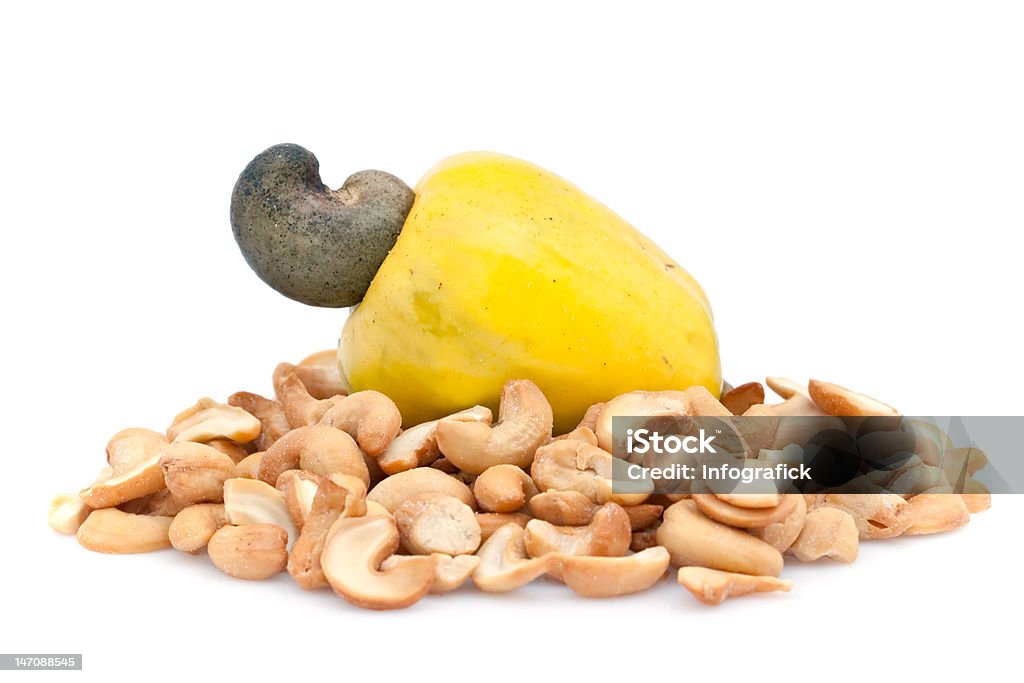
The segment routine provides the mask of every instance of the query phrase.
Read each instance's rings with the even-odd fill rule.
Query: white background
[[[784,678],[872,673],[1016,678],[1015,629],[995,625],[1020,613],[1021,499],[1007,496],[957,534],[866,545],[853,566],[787,566],[795,591],[704,608],[670,580],[646,595],[588,602],[551,583],[496,597],[467,590],[388,615],[358,611],[328,592],[302,593],[286,575],[262,584],[229,580],[202,558],[170,552],[122,557],[93,554],[45,526],[50,497],[85,485],[103,463],[106,439],[125,426],[165,427],[173,414],[204,394],[221,398],[238,389],[268,391],[272,366],[335,344],[344,313],[293,304],[263,285],[242,261],[228,226],[228,201],[236,176],[251,157],[274,142],[298,142],[318,154],[325,182],[336,188],[351,171],[381,167],[410,182],[447,154],[485,148],[527,158],[572,180],[656,239],[705,286],[715,310],[726,377],[736,383],[775,374],[836,380],[918,414],[1022,414],[1020,229],[1024,226],[1024,14],[1018,2],[886,2],[623,3],[394,4],[333,2],[322,6],[187,3],[113,5],[43,3],[0,10],[2,154],[4,425],[0,652],[84,652],[86,678],[213,679],[213,675],[375,677],[575,678],[650,675]]]

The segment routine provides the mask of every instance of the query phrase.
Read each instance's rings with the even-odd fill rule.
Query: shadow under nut
[[[372,279],[397,239],[415,197],[414,192],[401,180],[382,171],[370,170],[351,174],[339,190],[333,191],[321,182],[318,160],[311,152],[295,144],[280,144],[269,148],[253,159],[241,173],[233,190],[230,213],[233,233],[246,261],[262,280],[283,295],[308,305],[334,308],[351,306],[361,301]]]

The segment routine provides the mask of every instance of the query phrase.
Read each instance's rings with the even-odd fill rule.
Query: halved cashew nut
[[[261,424],[257,418],[241,408],[219,403],[209,398],[201,398],[196,404],[177,415],[167,431],[167,437],[173,441],[186,441],[203,442],[219,438],[229,439],[241,443],[250,441],[260,436]]]
[[[287,568],[289,573],[300,587],[310,590],[326,586],[327,582],[320,562],[327,534],[334,522],[341,517],[360,517],[366,514],[366,487],[362,481],[354,477],[336,474],[322,479],[317,489],[307,518],[289,556]]]
[[[431,467],[420,467],[390,476],[375,486],[367,496],[367,500],[379,503],[393,514],[400,504],[413,496],[425,493],[436,493],[455,497],[475,509],[476,503],[470,488],[457,479]]]
[[[529,556],[536,557],[552,553],[577,556],[622,556],[626,554],[632,539],[632,533],[628,516],[621,506],[613,503],[608,503],[597,510],[589,524],[585,526],[557,526],[543,520],[535,519],[527,523],[523,540],[524,546]]]
[[[165,484],[169,492],[181,502],[188,504],[207,502],[221,502],[223,498],[223,487],[226,480],[234,477],[237,468],[235,462],[228,456],[205,444],[183,441],[173,443],[162,455],[159,460]]]
[[[553,555],[553,564],[551,572],[577,594],[586,597],[614,597],[638,592],[649,589],[664,576],[670,562],[670,554],[664,547],[655,546],[634,554],[620,557],[604,557]]]
[[[477,513],[476,518],[481,530],[481,542],[484,542],[494,534],[498,529],[507,524],[514,524],[524,529],[531,519],[529,515],[522,513]]]
[[[614,492],[612,484],[613,456],[602,449],[579,441],[562,440],[552,442],[538,450],[530,471],[532,479],[540,491],[545,492],[551,490],[580,492],[594,503],[616,502],[621,505],[634,505],[642,503],[653,489],[653,481],[629,482],[635,492]]]
[[[826,413],[835,416],[896,416],[900,413],[894,408],[877,400],[835,384],[811,379],[808,385],[808,392],[813,402]]]
[[[755,576],[700,567],[683,567],[678,570],[677,581],[700,601],[709,605],[718,605],[727,598],[745,595],[757,592],[790,591],[793,585],[792,581],[778,579],[772,576]]]
[[[797,539],[804,526],[807,515],[807,505],[805,497],[801,494],[786,494],[786,497],[792,498],[795,504],[791,513],[783,519],[763,527],[749,529],[750,534],[767,542],[780,552],[785,552]]]
[[[343,431],[322,425],[312,425],[292,430],[276,442],[263,456],[259,465],[258,477],[262,481],[275,486],[282,472],[295,469],[307,470],[323,476],[338,472],[359,477],[369,486],[369,471],[358,447],[352,437]]]
[[[529,502],[529,509],[535,517],[557,526],[581,526],[589,524],[599,506],[583,493],[573,490],[563,490],[552,489],[539,494],[531,498]]]
[[[168,532],[173,519],[169,517],[133,514],[124,512],[115,508],[106,508],[93,511],[81,525],[77,532],[78,541],[82,546],[94,551],[115,554],[148,552],[170,547]]]
[[[807,386],[792,379],[781,377],[766,377],[765,384],[784,400],[789,399],[796,395],[801,395],[809,399],[810,398]]]
[[[852,515],[839,509],[830,507],[821,507],[807,513],[803,528],[794,543],[786,551],[802,562],[812,562],[824,556],[839,562],[852,563],[858,555],[858,530]]]
[[[216,531],[227,523],[227,518],[223,504],[204,503],[192,505],[180,511],[174,518],[169,528],[169,538],[171,546],[178,550],[194,554],[205,548]]]
[[[438,447],[445,456],[461,470],[474,474],[480,474],[488,468],[500,464],[510,464],[525,468],[531,466],[536,450],[551,439],[553,416],[550,404],[536,385],[528,380],[512,380],[503,385],[497,426],[492,426],[479,422],[469,422],[447,419],[439,420],[435,430]]]
[[[489,512],[514,512],[522,508],[538,493],[538,489],[528,474],[522,468],[508,464],[503,464],[491,467],[481,473],[474,483],[473,492],[481,510]]]
[[[232,394],[228,399],[229,405],[241,408],[258,419],[261,424],[261,430],[254,442],[257,451],[265,451],[291,429],[282,404],[278,401],[269,399],[257,394],[242,391]]]
[[[674,566],[699,566],[746,574],[779,576],[783,565],[782,554],[769,544],[744,532],[719,523],[704,516],[692,500],[682,500],[666,508],[663,522],[656,533],[657,543],[669,549]]]
[[[436,429],[439,419],[414,426],[400,433],[376,460],[385,474],[392,474],[432,464],[442,456],[436,438]],[[492,421],[492,413],[487,407],[477,406],[452,414],[443,419],[460,422],[477,422],[490,425]]]
[[[298,534],[282,495],[278,490],[263,481],[238,478],[225,480],[223,493],[225,512],[228,522],[233,525],[264,524],[275,524],[285,530],[288,538],[288,548],[296,539]]]
[[[701,481],[695,481],[691,486],[691,498],[703,514],[712,519],[732,527],[745,529],[765,527],[788,517],[796,508],[796,501],[792,496],[778,497],[778,503],[773,507],[741,507],[728,502],[723,497],[709,493]]]
[[[81,500],[88,506],[95,509],[108,508],[155,493],[164,488],[164,475],[160,465],[160,454],[158,453],[121,474],[98,482],[80,492]]]
[[[275,524],[261,523],[238,526],[222,526],[210,538],[207,550],[212,563],[224,573],[236,578],[251,580],[263,580],[283,571],[288,557],[286,546],[288,539],[286,531]]]
[[[898,495],[890,494],[865,495],[861,494],[826,494],[823,500],[824,505],[837,508],[850,514],[855,521],[861,540],[892,538],[901,535],[913,521],[910,514],[907,501]]]
[[[356,441],[361,449],[371,457],[376,457],[382,454],[398,434],[401,428],[402,420],[399,410],[393,401],[382,393],[375,391],[360,391],[341,398],[329,408],[319,420],[319,424],[328,426],[345,431]]]
[[[942,494],[918,494],[909,500],[908,505],[911,522],[904,532],[905,535],[920,535],[938,533],[954,530],[967,524],[970,520],[970,513],[962,497],[956,494],[946,493]]]
[[[474,572],[472,578],[477,587],[486,592],[507,592],[522,586],[547,573],[554,565],[555,555],[547,555],[536,558],[529,558],[524,545],[524,529],[514,523],[508,523],[497,529],[483,544],[477,553],[480,558],[480,564]]]
[[[51,503],[48,518],[48,523],[51,528],[59,533],[70,535],[75,535],[92,510],[83,503],[79,494],[60,494],[54,498]]]
[[[323,479],[320,475],[304,470],[289,470],[282,473],[278,478],[276,488],[281,492],[290,515],[297,529],[301,531],[306,520],[310,513],[315,496]]]
[[[327,534],[321,559],[321,566],[327,581],[336,593],[353,604],[370,609],[392,609],[406,607],[418,601],[429,591],[434,579],[436,559],[428,556],[412,557],[387,569],[381,569],[383,562],[395,553],[399,545],[399,533],[392,518],[383,516],[340,518],[333,523]]]
[[[394,517],[400,536],[402,546],[412,554],[425,555],[440,553],[453,556],[473,553],[479,548],[481,541],[481,528],[471,507],[457,498],[439,493],[423,493],[405,501],[394,510]]]
[[[468,580],[480,563],[480,558],[475,555],[463,555],[451,556],[440,553],[434,553],[430,555],[436,561],[433,579],[429,592],[433,594],[445,594],[458,588]],[[391,555],[381,565],[381,570],[389,570],[405,562],[414,560],[414,556]]]
[[[170,443],[164,435],[152,430],[141,428],[127,428],[112,436],[106,447],[107,461],[112,470],[113,475],[120,475],[133,469],[140,464],[161,453]]]

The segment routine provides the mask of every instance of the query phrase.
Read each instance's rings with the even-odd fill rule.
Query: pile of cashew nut
[[[705,604],[717,604],[732,596],[791,589],[793,583],[779,578],[786,560],[853,562],[860,541],[949,531],[967,524],[971,513],[989,508],[990,494],[971,478],[960,495],[944,490],[938,475],[963,469],[972,474],[985,463],[983,453],[955,448],[939,429],[912,445],[919,456],[888,476],[914,478],[914,494],[800,494],[719,492],[705,485],[670,495],[612,489],[612,417],[617,415],[782,416],[897,415],[889,406],[831,383],[812,381],[808,386],[772,377],[766,383],[784,400],[766,405],[763,385],[753,382],[725,390],[719,401],[701,386],[681,391],[629,392],[592,407],[575,430],[553,438],[551,405],[531,380],[511,380],[504,386],[496,422],[488,408],[477,406],[403,430],[401,413],[388,397],[372,390],[346,394],[331,351],[314,354],[298,364],[281,363],[273,373],[274,399],[240,391],[222,403],[206,398],[177,415],[165,433],[134,427],[114,434],[107,446],[107,467],[81,492],[56,497],[48,521],[59,533],[74,534],[85,548],[106,553],[137,553],[170,547],[195,555],[205,550],[215,567],[237,579],[265,579],[285,571],[305,590],[329,588],[354,605],[374,609],[406,608],[427,595],[453,591],[469,580],[482,592],[507,592],[545,576],[586,597],[612,597],[649,589],[675,567],[677,582]],[[785,455],[767,440],[759,457],[770,462]]]

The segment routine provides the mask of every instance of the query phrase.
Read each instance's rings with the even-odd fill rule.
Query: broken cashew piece
[[[554,441],[538,450],[530,471],[531,477],[540,491],[545,492],[551,490],[580,492],[596,504],[614,502],[624,506],[640,504],[648,497],[653,489],[653,480],[629,483],[635,491],[625,492],[614,492],[612,484],[613,456],[602,449],[580,441],[561,440]]]
[[[621,506],[613,503],[608,503],[598,509],[587,526],[557,526],[536,518],[527,523],[523,540],[528,556],[535,557],[553,553],[568,556],[625,556],[633,537],[629,517]]]
[[[915,495],[908,501],[909,515],[911,522],[904,532],[904,535],[921,535],[945,532],[957,529],[967,524],[970,520],[970,512],[961,495],[948,493],[926,494]]]
[[[801,494],[784,494],[794,499],[795,503],[793,510],[788,516],[781,520],[772,523],[764,527],[748,529],[750,533],[756,537],[767,542],[780,552],[785,553],[797,539],[804,526],[808,510],[805,497]]]
[[[283,571],[286,565],[288,556],[286,548],[288,537],[285,530],[274,524],[261,523],[236,526],[223,526],[214,533],[208,543],[208,554],[213,564],[224,573],[236,578],[251,580],[263,580]]]
[[[330,408],[344,397],[339,396],[323,399],[316,399],[309,392],[300,378],[295,365],[288,363],[281,363],[275,368],[272,379],[277,398],[283,408],[288,422],[293,429],[316,424]]]
[[[788,592],[792,589],[793,581],[782,580],[772,576],[755,576],[728,572],[701,567],[681,567],[677,575],[677,581],[700,601],[708,605],[718,605],[727,598],[741,596],[757,592],[766,592],[779,591]]]
[[[746,574],[778,576],[783,568],[783,559],[781,553],[769,544],[747,533],[712,520],[701,513],[693,500],[682,500],[666,508],[663,522],[656,532],[656,541],[671,552],[673,566],[699,566]]]
[[[684,391],[634,391],[619,395],[602,405],[594,419],[593,430],[596,436],[598,446],[609,453],[626,453],[624,444],[615,444],[612,431],[613,417],[620,416],[669,417],[678,416],[686,416],[692,414],[690,404]]]
[[[522,586],[547,573],[552,566],[556,555],[547,555],[536,558],[529,558],[524,545],[524,529],[513,522],[499,527],[483,544],[477,553],[481,562],[471,577],[478,588],[486,592],[507,592]]]
[[[488,512],[514,512],[522,508],[538,493],[538,489],[528,474],[522,468],[508,464],[503,464],[490,467],[478,476],[473,486],[473,492],[481,510]]]
[[[287,566],[288,572],[300,587],[310,590],[326,586],[327,582],[321,563],[321,556],[328,531],[336,520],[342,517],[360,517],[366,514],[366,487],[360,479],[345,475],[333,475],[322,480],[317,489],[308,516],[300,534],[291,551]]]
[[[582,493],[574,490],[562,490],[552,489],[532,497],[529,503],[529,509],[535,517],[557,526],[581,526],[589,524],[599,506]]]
[[[481,530],[481,543],[485,542],[491,536],[500,528],[505,525],[512,523],[524,529],[531,519],[529,515],[517,512],[518,513],[477,513],[476,518]]]
[[[178,513],[174,518],[169,528],[169,538],[171,546],[178,550],[194,554],[205,548],[216,531],[228,523],[223,504],[209,503],[202,503],[189,506]]]
[[[313,502],[323,478],[319,475],[303,470],[289,470],[282,473],[278,478],[276,488],[281,492],[290,515],[296,527],[300,532],[311,510]]]
[[[53,530],[63,534],[70,535],[76,534],[82,524],[89,515],[92,509],[85,505],[78,494],[60,494],[53,499],[50,506],[48,517],[48,524]]]
[[[662,546],[655,546],[634,554],[620,557],[605,557],[553,555],[551,573],[580,596],[598,598],[615,597],[639,592],[649,589],[664,576],[670,562],[670,553]]]
[[[336,593],[354,605],[376,610],[403,608],[415,603],[429,591],[434,579],[436,559],[428,556],[411,557],[386,569],[381,568],[384,561],[395,553],[399,545],[399,533],[392,518],[383,516],[340,518],[334,522],[327,533],[321,558],[321,565],[326,580]]]
[[[405,501],[394,510],[394,517],[400,536],[402,546],[411,553],[417,555],[429,555],[437,553],[454,556],[474,553],[481,545],[481,528],[471,507],[457,498],[439,493],[423,493]]]
[[[352,437],[366,454],[372,457],[380,456],[400,432],[402,421],[400,413],[394,402],[382,393],[370,390],[357,392],[339,399],[323,414],[318,423],[344,431]]]
[[[899,412],[895,408],[863,394],[858,393],[836,384],[814,380],[809,380],[808,389],[809,396],[819,408],[829,415],[838,416],[898,416]]]
[[[807,513],[803,528],[794,543],[786,551],[802,562],[811,562],[824,557],[843,563],[852,563],[858,556],[859,536],[856,523],[851,515],[840,509],[829,507],[820,507]]]
[[[451,556],[440,553],[434,553],[430,556],[436,561],[434,574],[429,593],[438,595],[448,593],[462,586],[469,578],[479,565],[481,559],[475,555],[463,555]],[[414,559],[414,556],[391,555],[381,565],[381,570],[388,570],[394,568],[403,563]]]
[[[77,536],[80,544],[88,549],[99,552],[118,554],[149,552],[169,547],[170,543],[168,533],[173,517],[145,515],[127,513],[115,508],[106,508],[93,511],[78,529]]]
[[[367,500],[379,503],[392,514],[405,500],[423,493],[436,493],[455,497],[475,509],[476,502],[469,487],[458,479],[432,467],[419,467],[390,476],[379,483],[368,493]]]
[[[326,349],[309,355],[298,363],[296,367],[296,373],[310,395],[317,399],[326,399],[334,396],[347,394],[349,390],[340,374],[337,349]]]
[[[263,481],[239,478],[225,480],[223,493],[225,512],[228,522],[233,525],[264,524],[274,524],[285,530],[288,536],[288,549],[298,536],[297,531],[289,513],[283,497],[278,490]]]
[[[167,437],[173,441],[185,441],[204,442],[214,439],[222,438],[244,443],[257,438],[261,430],[261,423],[257,418],[241,408],[216,402],[212,399],[203,397],[191,407],[178,414],[167,431]]]
[[[786,518],[796,509],[796,500],[791,497],[776,496],[777,504],[772,507],[741,507],[729,502],[723,497],[707,492],[707,488],[702,481],[695,481],[691,486],[691,498],[703,514],[712,519],[732,527],[745,529],[762,528]],[[735,494],[741,496],[747,494]]]
[[[209,502],[222,502],[224,482],[235,475],[237,467],[232,458],[215,449],[202,443],[183,441],[174,443],[164,451],[159,460],[167,490],[177,499],[186,504]]]
[[[553,417],[551,405],[537,386],[530,380],[512,380],[505,383],[502,391],[497,425],[491,426],[481,422],[468,422],[443,418],[437,424],[435,430],[438,447],[445,457],[463,471],[473,474],[480,474],[488,468],[500,464],[510,464],[525,468],[531,466],[536,450],[551,439]]]
[[[297,469],[306,470],[324,476],[334,473],[343,473],[358,477],[368,486],[370,480],[368,468],[358,447],[352,437],[343,431],[321,424],[294,429],[277,441],[262,457],[259,465],[258,478],[262,481],[275,486],[280,475],[286,471]]]
[[[109,508],[158,492],[164,488],[164,475],[160,465],[160,454],[158,453],[121,474],[98,482],[80,492],[81,500],[92,509]]]
[[[846,512],[852,516],[857,526],[860,540],[866,540],[892,538],[902,534],[912,522],[907,501],[898,495],[889,494],[866,495],[862,494],[826,494],[823,500],[824,505],[837,508]]]

